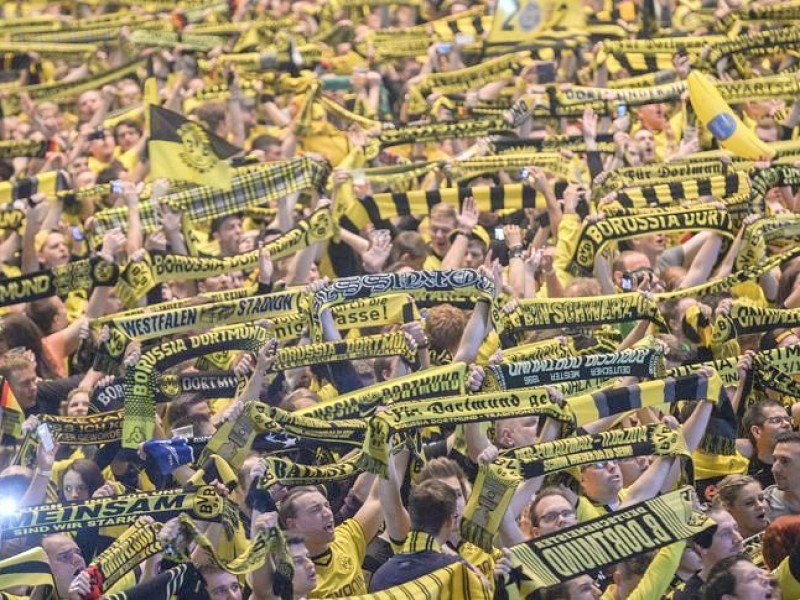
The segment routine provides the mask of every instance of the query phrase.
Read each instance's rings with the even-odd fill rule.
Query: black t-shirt
[[[38,383],[38,388],[36,398],[36,403],[33,407],[24,410],[26,417],[31,415],[44,413],[54,415],[60,415],[60,404],[66,397],[70,391],[78,387],[83,377],[82,375],[75,375],[65,378],[61,378],[50,380],[43,380]]]
[[[674,596],[675,600],[700,600],[701,596],[701,589],[705,582],[699,577],[699,574],[695,574],[688,580],[683,588],[676,592]]]
[[[394,556],[394,552],[391,543],[378,535],[371,540],[367,546],[365,557],[361,569],[370,574],[369,582],[371,583],[371,577],[386,563]]]
[[[429,460],[440,457],[447,457],[459,464],[467,477],[473,483],[477,477],[478,471],[478,466],[470,460],[471,459],[452,448],[448,453],[447,446],[447,438],[423,445],[424,459]]]
[[[762,486],[765,490],[767,487],[775,484],[774,477],[772,473],[772,465],[762,462],[756,455],[750,459],[748,470],[748,474],[755,478]]]

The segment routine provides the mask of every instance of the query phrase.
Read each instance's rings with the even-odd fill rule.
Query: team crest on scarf
[[[171,374],[166,374],[161,377],[160,386],[163,394],[170,397],[175,397],[181,393],[181,388],[180,381],[177,375]]]
[[[192,122],[186,122],[179,127],[177,132],[181,139],[183,147],[179,154],[182,161],[187,165],[202,173],[205,173],[215,166],[218,160],[214,153],[208,136],[201,126]]]

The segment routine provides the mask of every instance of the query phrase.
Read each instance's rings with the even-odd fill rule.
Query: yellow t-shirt
[[[423,265],[424,270],[442,270],[442,259],[435,255],[431,249]]]
[[[778,583],[784,598],[800,598],[800,582],[793,575],[789,566],[789,559],[787,556],[779,565],[774,572],[774,576]]]
[[[606,506],[595,504],[584,495],[579,496],[576,514],[578,522],[583,522],[606,515],[610,512]],[[628,489],[622,489],[617,496],[620,503],[623,502],[628,492]]]
[[[89,156],[87,163],[89,169],[96,174],[98,174],[101,172],[111,164],[110,162],[103,162],[91,156]]]
[[[458,545],[458,555],[482,573],[491,586],[489,590],[490,595],[494,595],[494,569],[497,561],[504,557],[501,550],[494,548],[491,554],[469,542],[464,541]]]
[[[317,579],[317,585],[309,595],[309,598],[341,598],[364,594],[368,592],[361,568],[366,552],[366,541],[364,532],[359,522],[353,519],[348,519],[335,529],[335,538],[328,551],[312,559],[316,567]]]

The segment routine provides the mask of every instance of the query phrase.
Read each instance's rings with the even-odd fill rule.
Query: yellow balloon
[[[718,140],[720,146],[741,157],[756,160],[764,158],[772,158],[775,154],[775,150],[767,145],[755,135],[753,131],[746,127],[721,96],[714,83],[708,76],[694,69],[687,79],[688,88],[692,106],[699,119],[710,133]]]

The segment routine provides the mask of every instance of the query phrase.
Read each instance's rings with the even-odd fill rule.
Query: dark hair
[[[736,578],[732,571],[736,564],[741,561],[752,562],[746,554],[739,553],[723,559],[716,563],[711,569],[707,580],[701,589],[702,596],[703,600],[721,600],[724,595],[734,595],[736,586]]]
[[[281,140],[273,136],[266,134],[262,134],[253,139],[251,143],[251,150],[260,150],[265,151],[269,148],[273,146],[281,146],[282,144]]]
[[[58,309],[55,302],[52,301],[52,297],[34,301],[29,303],[26,309],[26,314],[39,328],[45,336],[53,334],[53,323],[58,314]]]
[[[622,579],[627,580],[633,577],[642,577],[648,569],[655,555],[653,552],[649,552],[630,558],[617,564],[617,569]]]
[[[766,417],[764,413],[764,409],[774,407],[779,408],[785,411],[783,405],[776,401],[772,400],[764,400],[751,405],[746,411],[742,420],[742,425],[748,438],[755,445],[756,442],[750,430],[753,425],[761,427],[765,423]]]
[[[36,371],[38,376],[44,379],[53,379],[57,377],[57,372],[44,349],[42,342],[44,335],[39,327],[27,316],[20,314],[9,314],[4,317],[0,323],[0,337],[6,344],[8,348],[23,347],[33,352],[36,359]]]
[[[538,590],[534,593],[533,598],[536,600],[570,600],[569,581],[566,581],[550,587]]]
[[[0,163],[0,180],[7,181],[13,177],[15,171],[13,165],[6,160],[2,160]]]
[[[784,443],[791,443],[800,444],[800,432],[796,431],[785,431],[778,433],[775,437],[775,444]]]
[[[242,215],[238,213],[220,216],[212,220],[210,228],[210,234],[216,233],[222,228],[226,220],[231,218],[235,218],[242,219]]]
[[[187,418],[192,407],[207,401],[201,394],[184,394],[171,402],[168,406],[167,415],[171,428],[177,427],[179,422]]]
[[[225,120],[227,110],[225,104],[221,102],[208,102],[193,110],[192,114],[200,120],[202,125],[206,127],[212,132],[216,133],[217,128]]]
[[[96,179],[96,185],[107,184],[113,181],[120,179],[121,174],[126,171],[125,167],[117,160],[113,160],[110,164],[99,172]]]
[[[59,488],[63,491],[63,480],[65,476],[69,471],[73,471],[79,474],[82,480],[87,487],[89,495],[90,496],[106,482],[100,469],[96,463],[91,460],[83,459],[76,459],[69,467],[63,471],[59,484]]]
[[[452,519],[456,509],[457,494],[451,487],[439,480],[433,479],[423,482],[413,487],[409,497],[409,513],[412,530],[421,531],[433,536],[437,535],[445,524]]]
[[[130,119],[124,119],[118,123],[114,126],[113,131],[114,138],[116,143],[118,143],[118,129],[123,126],[125,126],[134,129],[140,136],[142,133],[142,129],[140,125],[134,120]]]

